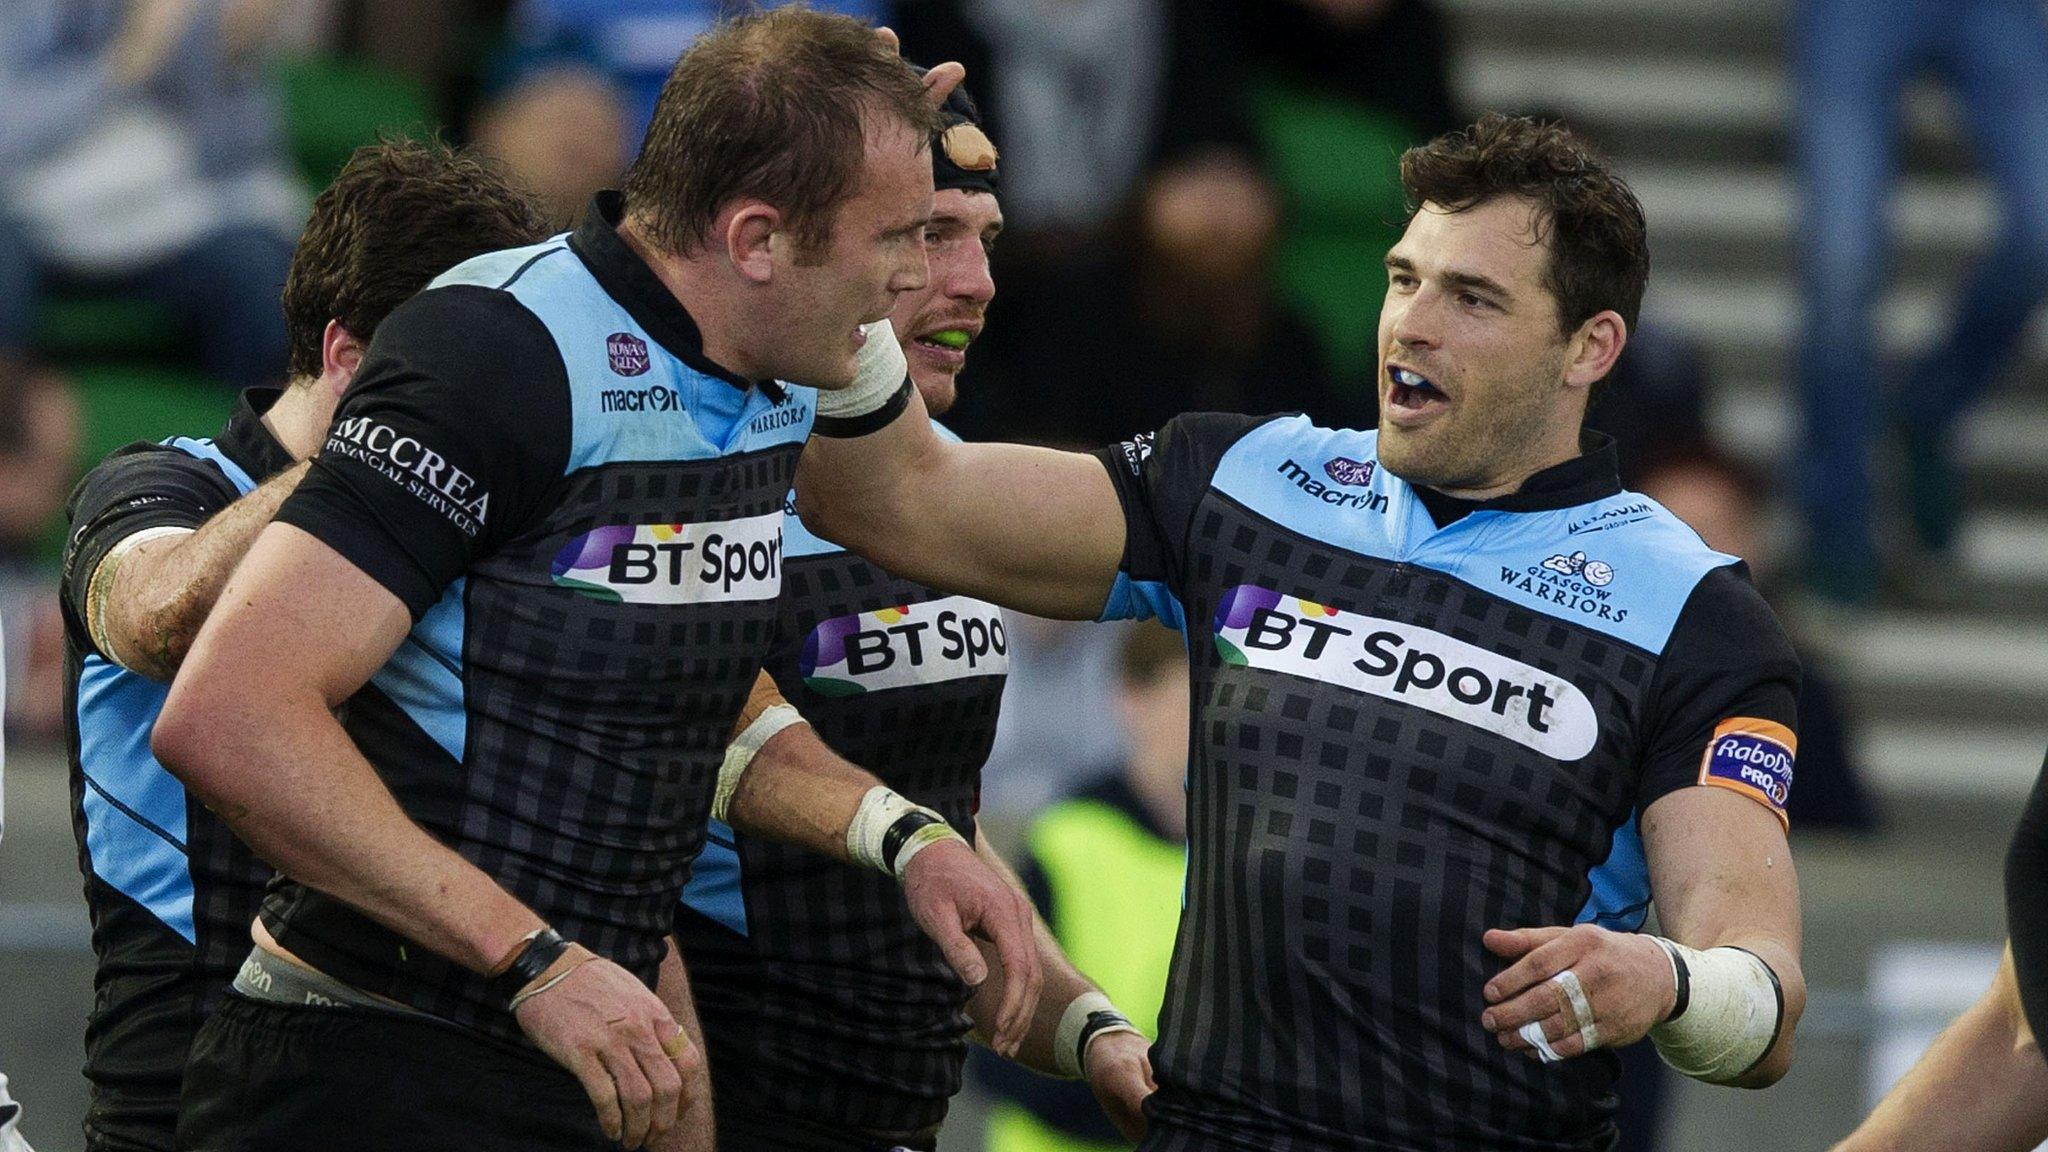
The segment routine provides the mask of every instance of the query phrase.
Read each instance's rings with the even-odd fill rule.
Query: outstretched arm
[[[1125,544],[1125,517],[1104,466],[1090,455],[1013,444],[948,442],[937,434],[920,397],[905,378],[903,353],[886,321],[870,327],[859,380],[847,393],[869,392],[868,409],[851,416],[827,415],[864,402],[856,396],[822,393],[817,431],[806,447],[796,485],[799,512],[812,529],[904,577],[1034,614],[1065,619],[1092,619],[1104,608]]]

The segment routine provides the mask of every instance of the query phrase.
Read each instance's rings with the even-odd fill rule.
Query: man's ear
[[[338,397],[345,391],[359,370],[365,349],[363,343],[337,321],[331,319],[324,329],[322,339],[322,371],[320,382]]]
[[[1608,309],[1588,319],[1572,337],[1569,346],[1564,381],[1568,386],[1585,388],[1607,376],[1624,348],[1628,337],[1627,325],[1617,312]]]
[[[737,271],[748,280],[764,284],[772,279],[777,245],[787,243],[790,238],[783,232],[783,217],[775,207],[756,201],[748,201],[735,208],[726,219],[723,232],[728,258]]]

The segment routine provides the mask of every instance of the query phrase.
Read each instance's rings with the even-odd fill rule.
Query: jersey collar
[[[288,468],[295,462],[289,451],[280,443],[263,422],[262,417],[284,392],[280,388],[247,388],[239,394],[230,418],[215,439],[216,446],[251,477],[260,482]]]
[[[693,318],[648,265],[616,232],[624,211],[622,192],[604,189],[595,195],[580,225],[570,237],[569,245],[609,296],[621,305],[665,350],[696,371],[728,383],[745,392],[756,384],[710,360],[704,353],[701,332]],[[759,386],[770,399],[780,402],[783,389],[773,381],[762,381]]]
[[[1419,486],[1413,489],[1439,529],[1478,511],[1537,512],[1573,507],[1609,497],[1622,491],[1615,440],[1607,434],[1589,429],[1581,432],[1581,455],[1531,475],[1516,492],[1484,500],[1469,500]]]

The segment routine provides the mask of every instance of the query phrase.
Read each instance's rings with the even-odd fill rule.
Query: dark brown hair
[[[1649,259],[1644,212],[1635,194],[1589,143],[1558,123],[1488,113],[1470,127],[1446,134],[1402,154],[1399,171],[1411,215],[1426,202],[1450,212],[1462,212],[1502,196],[1525,198],[1535,206],[1537,238],[1550,240],[1550,255],[1544,283],[1558,303],[1561,328],[1568,335],[1597,313],[1613,309],[1634,331],[1648,275]]]
[[[333,320],[366,345],[389,313],[447,269],[477,254],[539,242],[551,232],[538,203],[481,160],[438,143],[391,139],[358,148],[317,200],[293,255],[282,297],[288,337],[290,375],[296,378],[318,376],[322,369],[322,338],[327,321]]]
[[[781,211],[801,249],[821,248],[830,237],[838,205],[854,193],[865,164],[866,126],[877,115],[899,118],[925,147],[942,124],[915,71],[857,20],[792,6],[730,19],[703,36],[682,56],[662,88],[639,155],[623,179],[626,208],[656,244],[679,255],[697,252],[722,207],[739,197],[759,199]]]

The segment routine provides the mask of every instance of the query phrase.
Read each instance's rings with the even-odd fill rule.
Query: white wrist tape
[[[731,804],[742,775],[767,742],[786,728],[806,721],[794,706],[785,703],[769,707],[732,741],[726,751],[717,780],[711,813],[713,819],[727,823]]]
[[[1142,1035],[1141,1031],[1124,1016],[1104,993],[1092,989],[1075,998],[1064,1011],[1055,1031],[1053,1050],[1056,1067],[1063,1076],[1078,1078],[1085,1075],[1085,1057],[1087,1049],[1097,1037],[1113,1032],[1126,1032]]]
[[[965,840],[937,811],[916,804],[885,786],[876,785],[865,794],[847,830],[847,848],[853,861],[901,879],[911,859],[926,847],[945,839]]]
[[[1682,999],[1673,1018],[1651,1028],[1649,1035],[1665,1062],[1688,1077],[1718,1083],[1736,1079],[1758,1064],[1776,1042],[1783,1018],[1783,992],[1775,973],[1759,957],[1744,949],[1726,946],[1699,951],[1660,937],[1653,937],[1671,956]]]
[[[908,361],[887,318],[864,326],[865,342],[856,355],[856,374],[853,382],[844,389],[820,389],[817,398],[817,416],[827,419],[855,419],[879,410],[903,387],[908,375]]]

